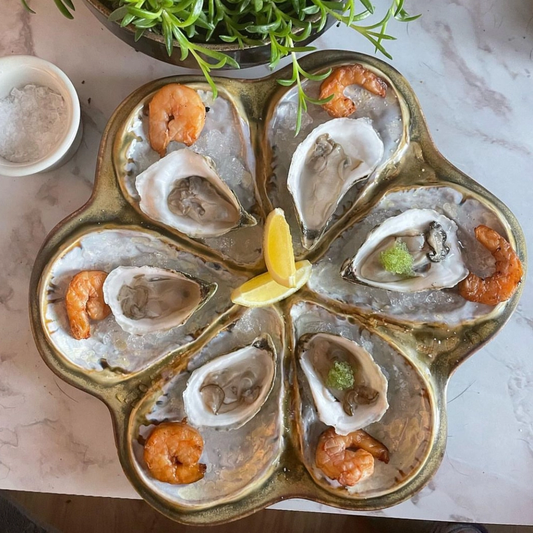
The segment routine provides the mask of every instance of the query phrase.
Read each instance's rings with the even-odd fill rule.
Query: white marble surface
[[[133,90],[147,81],[181,71],[133,51],[102,27],[79,0],[74,22],[64,19],[50,1],[33,3],[39,14],[32,16],[23,11],[18,0],[2,0],[2,18],[0,22],[0,56],[12,54],[34,54],[58,64],[70,77],[78,90],[82,104],[85,136],[78,154],[68,165],[54,172],[21,179],[0,178],[0,488],[120,497],[137,497],[122,473],[115,452],[110,418],[104,404],[56,379],[40,359],[30,333],[27,305],[28,283],[33,261],[45,236],[52,227],[88,199],[91,190],[100,135],[114,108]],[[395,57],[393,64],[408,78],[417,92],[438,147],[446,157],[502,199],[514,211],[533,245],[532,129],[533,105],[533,4],[528,0],[433,0],[409,0],[409,11],[423,13],[421,21],[393,28],[399,39],[388,47]],[[497,338],[471,358],[455,373],[449,388],[449,433],[447,451],[442,466],[429,486],[411,500],[377,514],[381,516],[533,524],[533,356],[533,288],[528,284],[517,312]],[[319,42],[320,48],[343,48],[371,52],[370,46],[347,28],[332,29]],[[327,507],[301,501],[289,501],[275,507],[329,512]],[[267,74],[265,67],[240,73],[252,77]]]

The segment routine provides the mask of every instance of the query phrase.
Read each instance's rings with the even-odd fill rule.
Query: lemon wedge
[[[305,260],[296,263],[295,268],[295,287],[288,288],[276,282],[269,272],[264,273],[249,280],[239,287],[234,290],[231,295],[232,302],[247,307],[259,307],[266,306],[279,301],[289,296],[297,291],[305,285],[311,276],[312,266],[309,261]]]
[[[292,239],[289,226],[285,218],[284,212],[281,208],[277,208],[270,212],[265,222],[263,247],[266,266],[273,280],[282,285],[289,288],[296,288],[296,271]]]

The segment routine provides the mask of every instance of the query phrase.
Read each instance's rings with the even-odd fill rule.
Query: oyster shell
[[[150,218],[168,225],[193,238],[203,238],[219,236],[241,226],[253,226],[257,221],[243,209],[237,198],[216,171],[212,160],[187,149],[181,149],[170,153],[149,167],[136,177],[135,185],[140,197],[140,209]]]
[[[353,341],[337,335],[326,333],[304,334],[300,339],[298,350],[300,364],[307,378],[320,420],[327,425],[333,426],[338,434],[344,435],[367,426],[381,419],[389,406],[387,399],[387,381],[380,368],[366,350]],[[335,389],[328,381],[330,371],[335,363],[347,364],[353,371],[353,382],[342,390]]]
[[[293,198],[302,231],[304,247],[310,249],[322,235],[342,198],[357,181],[371,174],[383,157],[385,146],[367,118],[354,119],[338,118],[324,123],[313,130],[294,152],[288,174],[287,186]]]
[[[344,279],[398,292],[414,292],[452,287],[467,276],[468,270],[463,260],[457,236],[457,226],[454,221],[431,209],[411,209],[388,219],[371,231],[353,259],[349,260],[344,266],[341,274]],[[409,274],[397,274],[386,270],[381,263],[381,253],[398,243],[405,247],[413,258],[413,268]]]
[[[165,331],[182,324],[213,295],[217,288],[216,284],[209,285],[181,272],[148,266],[138,267],[125,267],[119,266],[108,274],[103,287],[104,299],[110,307],[116,321],[125,332],[141,335],[157,331]]]
[[[270,337],[265,336],[255,340],[252,344],[225,355],[216,358],[192,372],[183,395],[184,407],[189,422],[193,425],[232,429],[237,429],[254,417],[266,400],[273,386],[275,373],[275,351]]]

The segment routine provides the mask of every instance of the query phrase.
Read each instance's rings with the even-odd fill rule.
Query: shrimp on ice
[[[162,157],[165,155],[168,144],[174,140],[190,146],[197,140],[205,124],[206,109],[200,97],[196,91],[184,85],[173,83],[164,86],[155,94],[149,104],[149,138],[151,147]]]
[[[496,305],[501,302],[507,300],[513,295],[521,281],[523,273],[521,261],[507,240],[494,230],[484,225],[480,225],[475,228],[476,239],[495,257],[495,272],[484,280],[471,272],[459,285],[459,292],[462,297],[470,301],[491,305]]]
[[[337,68],[321,83],[319,99],[324,99],[333,94],[333,99],[322,105],[330,116],[338,118],[341,117],[348,117],[356,111],[356,104],[349,98],[344,95],[344,90],[351,85],[358,85],[371,92],[383,98],[386,96],[387,85],[382,79],[372,72],[366,69],[360,64],[355,64]]]
[[[167,422],[159,425],[152,431],[144,446],[144,459],[153,477],[160,481],[173,484],[186,484],[193,483],[203,478],[207,466],[199,463],[204,444],[202,437],[198,431],[184,422]]]
[[[372,475],[374,471],[374,457],[385,463],[389,463],[389,453],[386,447],[363,430],[357,430],[345,436],[336,434],[334,428],[329,428],[320,436],[315,457],[317,467],[328,477],[337,480],[342,486],[352,486]]]
[[[88,270],[77,273],[69,284],[66,295],[66,308],[72,334],[77,340],[90,338],[90,324],[89,319],[97,320],[101,320],[108,316],[111,312],[109,306],[105,303],[103,293],[103,285],[108,273],[101,271],[90,271]]]

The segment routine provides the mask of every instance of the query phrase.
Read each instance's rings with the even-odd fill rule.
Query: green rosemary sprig
[[[288,79],[278,79],[278,83],[284,86],[290,86],[296,83],[298,90],[298,107],[295,134],[297,136],[301,128],[302,114],[307,111],[307,103],[318,105],[324,104],[330,101],[334,96],[333,94],[324,99],[315,99],[309,96],[305,91],[302,85],[302,77],[315,81],[322,81],[330,75],[331,69],[324,73],[320,74],[312,74],[303,70],[299,63],[295,52],[291,52],[293,71],[292,77]]]
[[[135,29],[135,40],[140,39],[147,30],[162,35],[169,56],[175,47],[180,49],[182,59],[193,56],[216,97],[217,89],[210,72],[228,65],[239,69],[239,64],[227,54],[206,48],[203,44],[216,40],[236,44],[240,47],[261,44],[266,41],[270,41],[271,56],[269,65],[273,70],[285,56],[290,56],[292,63],[292,77],[277,81],[286,87],[296,84],[298,92],[298,109],[296,134],[300,130],[302,115],[307,109],[308,103],[321,105],[326,101],[311,98],[306,93],[302,82],[306,79],[322,81],[329,73],[318,75],[304,71],[298,63],[297,53],[315,50],[313,46],[298,46],[314,32],[322,31],[330,16],[353,29],[372,43],[376,50],[391,59],[384,45],[384,41],[396,39],[386,31],[389,23],[392,19],[402,22],[412,21],[419,17],[409,15],[405,9],[403,0],[389,0],[389,6],[381,20],[370,25],[362,22],[376,12],[373,0],[103,0],[111,3],[115,9],[110,16],[110,20],[120,21],[121,26],[132,25]],[[72,18],[73,0],[54,0],[55,4],[66,17]],[[21,0],[24,6],[31,12],[26,0]]]

